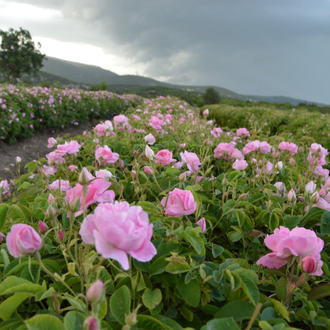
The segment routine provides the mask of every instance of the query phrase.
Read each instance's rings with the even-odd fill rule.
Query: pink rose
[[[315,143],[313,143],[310,148],[310,152],[314,155],[315,155],[321,158],[323,157],[323,158],[327,156],[329,154],[328,150],[323,147],[322,146],[322,145]]]
[[[297,257],[301,261],[306,257],[313,257],[316,264],[315,270],[310,274],[315,275],[322,275],[322,268],[323,263],[321,260],[320,254],[324,246],[323,240],[317,237],[315,233],[311,230],[300,227],[296,227],[290,231],[289,229],[281,226],[279,229],[275,229],[274,234],[268,235],[265,239],[265,244],[272,252],[262,257],[257,261],[257,265],[262,265],[269,268],[276,268],[278,269],[290,262],[293,257]],[[309,259],[305,264],[310,263]]]
[[[297,153],[298,151],[298,146],[296,144],[289,142],[281,142],[279,145],[279,149],[282,151],[286,151],[290,152],[291,155],[293,155]]]
[[[57,142],[54,138],[50,137],[52,138],[49,138],[47,142],[48,142],[47,148],[53,148],[55,144],[56,146]]]
[[[78,167],[74,165],[72,165],[68,166],[68,167],[70,171],[74,171],[74,170],[78,169]]]
[[[161,204],[165,209],[165,213],[171,217],[178,217],[181,215],[189,215],[195,212],[197,203],[194,200],[192,192],[188,190],[183,190],[176,188],[169,193],[168,197],[164,197],[161,202]]]
[[[223,130],[219,127],[217,128],[213,128],[212,132],[211,130],[210,132],[212,136],[216,139],[216,138],[220,137],[220,136],[223,132]]]
[[[97,252],[101,254],[104,258],[110,258],[119,262],[124,270],[129,270],[129,265],[128,254],[139,261],[144,262],[150,261],[157,253],[156,249],[150,241],[152,234],[153,225],[149,223],[148,214],[139,206],[131,206],[126,202],[116,202],[114,204],[106,203],[98,205],[93,214],[89,214],[84,220],[81,226],[79,233],[86,244],[95,245]]]
[[[250,135],[249,131],[245,128],[239,128],[236,132],[237,136],[244,136],[249,137]]]
[[[305,186],[305,191],[310,194],[313,194],[316,189],[316,184],[312,181],[308,182]]]
[[[52,190],[56,189],[60,189],[60,190],[65,192],[72,188],[71,187],[69,180],[59,180],[59,179],[53,182],[53,183],[49,185],[49,188]]]
[[[84,168],[88,172],[87,179],[90,182],[87,187],[87,192],[85,202],[86,209],[90,205],[95,203],[112,202],[114,201],[115,195],[112,190],[106,190],[111,186],[111,182],[107,182],[102,178],[95,178]],[[78,183],[74,187],[67,191],[66,194],[65,200],[73,207],[78,200],[80,201],[80,208],[75,214],[76,217],[83,213],[84,198],[83,200],[83,186]]]
[[[173,159],[172,156],[172,152],[166,149],[165,149],[158,151],[158,152],[155,156],[156,160],[155,161],[156,164],[161,164],[165,166],[168,165],[173,162],[176,162],[176,159]]]
[[[204,116],[209,115],[209,109],[205,109],[203,112],[203,114]]]
[[[65,163],[65,159],[62,156],[62,154],[56,151],[55,151],[45,155],[48,161],[48,164],[51,165],[62,163]]]
[[[182,161],[187,164],[188,169],[192,172],[194,172],[198,171],[201,164],[201,163],[197,155],[194,153],[186,151],[185,150],[183,154],[181,151],[180,156]]]
[[[238,159],[240,160],[244,159],[244,157],[242,153],[231,144],[229,143],[220,143],[216,148],[214,151],[214,157],[220,159],[224,158],[225,160],[230,161],[234,159]]]
[[[24,256],[28,254],[33,254],[41,248],[42,241],[40,236],[31,226],[24,224],[16,224],[11,227],[10,233],[8,233],[6,241],[8,250],[11,255],[16,258]]]
[[[63,155],[64,154],[73,154],[76,156],[79,151],[79,148],[82,146],[76,141],[73,140],[69,142],[65,142],[64,145],[58,145],[56,151]]]
[[[99,146],[96,148],[95,155],[96,160],[98,161],[100,165],[103,164],[107,165],[105,164],[115,163],[119,158],[119,154],[117,153],[112,152],[110,148],[109,147],[105,145],[104,147],[99,147]]]
[[[153,128],[157,130],[163,129],[162,128],[162,126],[164,122],[155,116],[151,116],[151,120],[150,118],[149,123],[152,127]]]
[[[260,143],[260,153],[265,154],[269,153],[271,149],[270,150],[270,145],[265,141],[261,142]]]
[[[120,123],[122,128],[123,127],[128,126],[128,122],[129,120],[126,116],[122,115],[117,115],[119,116],[114,116],[113,121],[114,119],[114,124],[116,129],[118,125],[119,126]]]
[[[240,160],[236,159],[232,166],[233,169],[240,171],[245,170],[247,168],[248,164],[246,160]]]
[[[152,134],[148,134],[148,135],[144,137],[145,143],[146,141],[149,145],[153,145],[154,144],[156,140],[154,136]]]

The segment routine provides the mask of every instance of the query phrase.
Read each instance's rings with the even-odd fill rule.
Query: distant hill
[[[111,71],[103,69],[97,66],[84,64],[48,57],[45,61],[40,76],[44,82],[47,78],[46,74],[48,74],[49,81],[54,81],[54,79],[68,86],[79,86],[88,88],[92,85],[100,84],[103,81],[109,85],[109,90],[120,93],[123,92],[136,91],[148,87],[159,86],[191,92],[204,93],[208,87],[214,87],[219,93],[221,97],[255,102],[284,103],[289,103],[295,106],[301,103],[312,104],[320,106],[324,106],[324,104],[282,96],[268,96],[246,95],[240,94],[224,88],[216,86],[199,86],[177,85],[158,81],[154,79],[135,75],[119,75]]]

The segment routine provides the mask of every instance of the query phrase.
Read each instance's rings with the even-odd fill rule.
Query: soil
[[[71,138],[77,135],[81,135],[85,130],[91,130],[99,121],[91,122],[77,126],[68,127],[58,131],[46,130],[42,132],[35,133],[35,135],[31,138],[26,139],[10,144],[10,145],[0,140],[0,180],[5,179],[12,179],[13,175],[4,169],[9,168],[14,174],[16,170],[16,162],[15,160],[17,156],[21,157],[21,173],[26,171],[23,169],[26,164],[36,159],[43,157],[53,149],[47,149],[47,141],[49,137],[54,137],[55,139],[59,136],[62,136],[69,133]]]

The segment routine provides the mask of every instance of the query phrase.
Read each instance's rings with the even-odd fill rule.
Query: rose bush
[[[140,100],[138,107],[131,107],[130,98],[115,96],[109,93],[85,93],[71,90],[59,92],[64,103],[73,105],[66,115],[76,119],[78,106],[86,117],[102,108],[120,115],[97,124],[93,130],[70,140],[54,136],[48,143],[52,149],[46,157],[27,164],[25,174],[18,161],[13,178],[0,181],[1,202],[0,207],[0,311],[1,327],[14,328],[81,329],[85,328],[106,329],[208,329],[212,328],[251,329],[329,328],[329,258],[330,181],[327,162],[328,152],[324,140],[297,137],[294,130],[272,134],[271,128],[277,116],[276,110],[268,114],[267,125],[259,124],[264,112],[246,121],[242,116],[237,126],[231,126],[240,109],[232,109],[226,123],[215,122],[213,106],[204,115],[184,102],[168,97]],[[60,97],[47,90],[31,89],[32,95],[22,96],[21,104],[28,100],[34,100],[28,114],[35,114],[23,123],[35,124],[37,100],[45,101],[43,118],[52,118],[51,110],[62,113]],[[20,96],[15,87],[1,91],[6,105],[14,104]],[[12,107],[19,118],[25,118],[19,109]]]

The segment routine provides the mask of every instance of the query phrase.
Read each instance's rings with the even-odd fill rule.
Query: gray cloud
[[[142,74],[155,78],[161,78],[174,83],[201,85],[215,85],[227,88],[239,93],[263,95],[281,95],[328,103],[330,104],[330,96],[327,88],[330,75],[329,57],[330,53],[330,1],[326,0],[311,1],[307,0],[232,0],[159,0],[155,1],[139,0],[55,0],[51,1],[33,0],[14,0],[16,1],[59,10],[63,16],[59,21],[54,20],[43,24],[30,22],[35,34],[64,41],[88,43],[102,48],[106,52],[130,59],[137,64],[144,64],[145,70]]]

